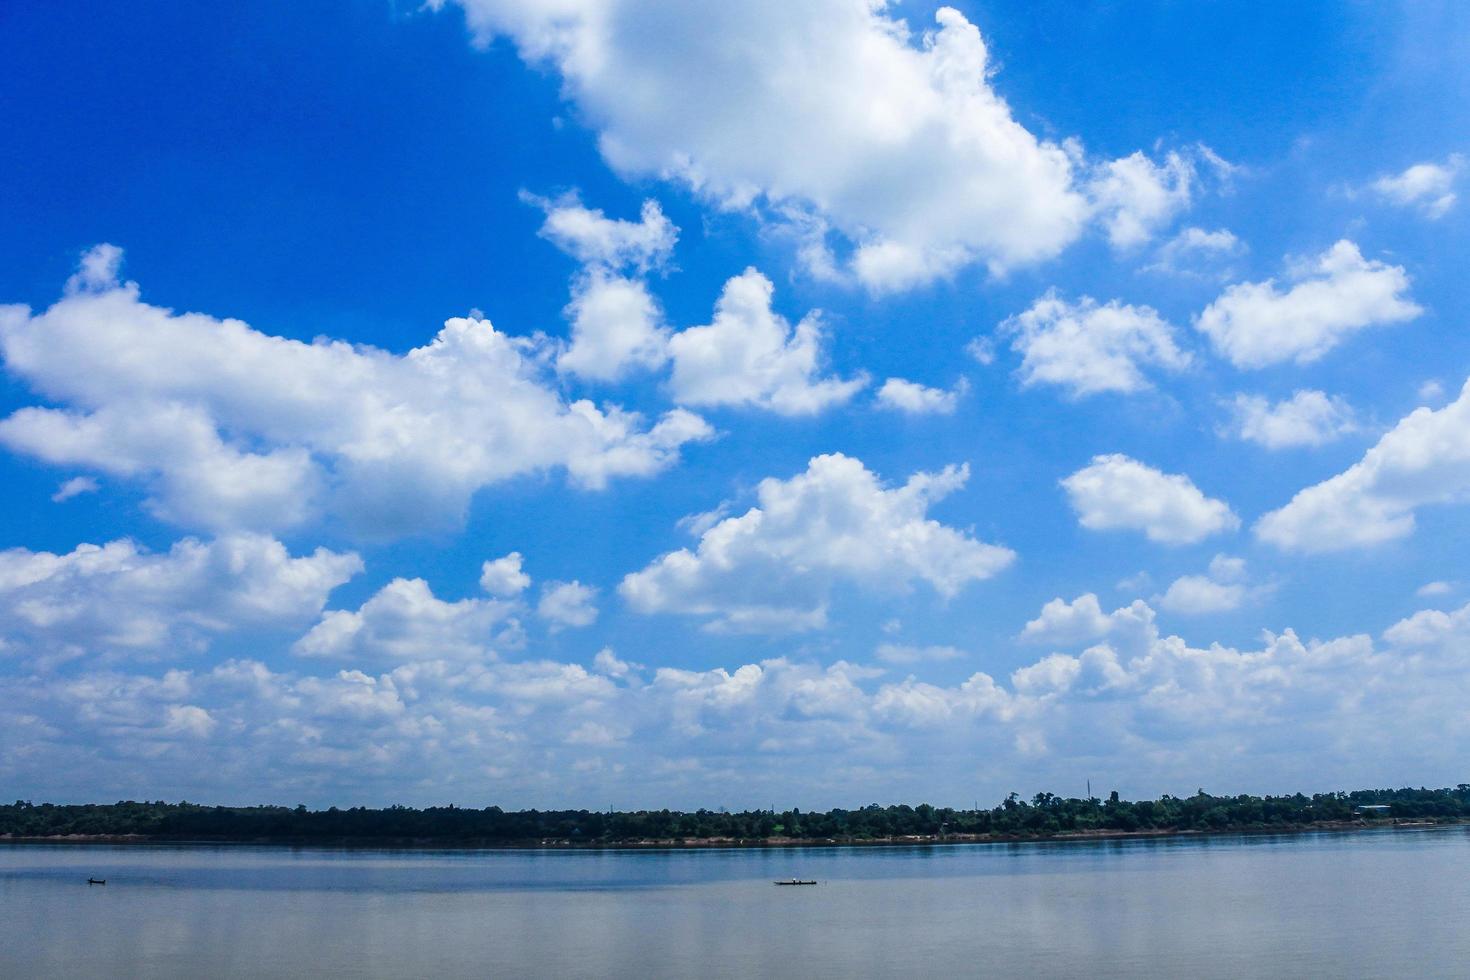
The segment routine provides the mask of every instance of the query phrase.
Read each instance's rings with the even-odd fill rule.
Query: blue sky
[[[20,796],[69,800],[159,796],[237,802],[701,806],[971,800],[1096,784],[1131,793],[1286,790],[1462,780],[1470,585],[1462,557],[1470,518],[1470,343],[1463,328],[1470,16],[1457,4],[886,4],[844,0],[723,5],[452,0],[426,6],[348,1],[291,5],[46,5],[0,11],[0,362],[0,778]]]

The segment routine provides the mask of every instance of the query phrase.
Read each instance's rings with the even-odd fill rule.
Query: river
[[[913,976],[1300,977],[1465,976],[1470,973],[1470,827],[1323,833],[912,847],[672,851],[388,851],[242,846],[0,845],[0,975],[7,977],[139,976],[158,977],[588,977]],[[773,887],[773,879],[816,878],[813,887]]]

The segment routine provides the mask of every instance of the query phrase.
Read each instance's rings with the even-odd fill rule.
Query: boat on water
[[[88,885],[105,885],[107,880],[103,879],[99,879],[88,877]]]
[[[815,885],[819,883],[815,880],[802,880],[793,878],[788,880],[778,880],[772,883],[779,886]]]

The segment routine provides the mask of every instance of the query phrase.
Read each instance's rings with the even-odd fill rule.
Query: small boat
[[[105,885],[107,880],[103,879],[99,879],[88,877],[88,885]]]
[[[819,883],[815,880],[802,880],[793,878],[788,880],[778,880],[772,883],[779,886],[815,885]]]

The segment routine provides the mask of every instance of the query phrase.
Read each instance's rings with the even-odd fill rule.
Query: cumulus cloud
[[[0,344],[7,370],[60,407],[27,407],[0,421],[0,444],[56,465],[80,465],[146,485],[152,511],[171,522],[216,529],[272,529],[299,525],[326,513],[362,533],[385,535],[456,523],[477,489],[517,477],[560,468],[579,484],[596,489],[613,477],[650,475],[675,463],[681,445],[713,435],[704,421],[683,409],[669,412],[649,428],[637,414],[562,398],[541,377],[539,341],[500,334],[486,319],[451,318],[431,343],[402,355],[338,341],[304,343],[258,332],[240,321],[172,311],[141,302],[138,286],[116,280],[117,250],[91,251],[61,299],[41,315],[19,306],[0,307]]]
[[[678,240],[678,229],[663,213],[658,203],[651,199],[643,201],[639,221],[608,218],[601,209],[588,209],[576,195],[566,195],[556,199],[549,199],[530,194],[522,194],[523,200],[540,208],[546,216],[539,234],[584,265],[616,270],[630,268],[642,273],[661,266],[668,261]]]
[[[644,613],[674,612],[703,617],[711,628],[755,632],[818,628],[824,625],[830,590],[840,580],[872,589],[905,589],[914,581],[924,581],[942,596],[953,597],[966,585],[995,575],[1014,560],[1014,552],[926,518],[929,507],[965,484],[967,467],[950,467],[938,473],[917,473],[901,486],[887,489],[859,460],[834,453],[812,459],[806,471],[787,480],[768,478],[757,487],[757,504],[740,516],[722,518],[702,528],[696,548],[669,552],[623,580],[618,591],[634,610]]]
[[[1397,174],[1383,175],[1369,184],[1369,190],[1389,203],[1405,207],[1413,207],[1432,220],[1437,220],[1449,212],[1457,202],[1455,187],[1467,164],[1462,154],[1451,154],[1442,162],[1427,161],[1415,164]]]
[[[437,598],[423,579],[395,578],[355,610],[331,610],[293,645],[293,652],[302,657],[391,665],[416,661],[439,660],[470,662],[494,659],[497,648],[513,648],[521,644],[520,626],[513,616],[523,608],[517,603],[494,599],[468,598],[451,602]]]
[[[1140,599],[1107,615],[1103,613],[1097,595],[1086,593],[1070,601],[1057,597],[1045,604],[1036,618],[1026,623],[1018,638],[1024,643],[1057,647],[1074,647],[1110,638],[1120,641],[1130,649],[1139,648],[1153,633],[1154,611]]]
[[[1423,406],[1406,416],[1357,462],[1342,473],[1299,491],[1287,505],[1262,517],[1254,527],[1257,537],[1286,550],[1316,552],[1368,546],[1411,535],[1415,527],[1415,510],[1426,505],[1461,502],[1470,497],[1470,382],[1455,401],[1436,411]]]
[[[866,376],[847,379],[822,376],[823,329],[818,314],[809,314],[794,327],[772,309],[773,284],[753,268],[727,281],[717,302],[712,323],[682,330],[667,341],[674,368],[669,386],[677,403],[692,406],[744,406],[764,408],[785,415],[812,414],[850,399],[867,384]]]
[[[549,622],[554,630],[569,627],[585,627],[594,623],[599,613],[596,603],[597,589],[576,581],[547,583],[543,589],[537,607],[537,615]]]
[[[1418,651],[1437,650],[1453,657],[1463,657],[1466,642],[1470,639],[1470,604],[1453,611],[1422,610],[1384,630],[1383,638],[1393,646]]]
[[[1218,554],[1210,563],[1208,573],[1204,575],[1187,575],[1176,579],[1156,601],[1166,611],[1187,615],[1197,615],[1232,611],[1241,607],[1247,600],[1263,591],[1260,587],[1252,587],[1249,583],[1244,559]]]
[[[152,553],[125,539],[101,545],[84,544],[63,555],[17,548],[0,551],[0,652],[44,665],[89,655],[155,658],[200,652],[217,636],[243,629],[288,629],[305,625],[320,613],[330,592],[362,570],[358,555],[319,549],[309,555],[294,558],[278,540],[242,533],[207,542],[184,538],[164,553]]]
[[[597,381],[618,381],[638,370],[657,370],[672,361],[671,393],[681,405],[756,407],[788,415],[813,414],[851,399],[868,382],[865,377],[846,379],[823,376],[824,332],[819,313],[811,312],[794,328],[772,308],[773,285],[753,267],[727,281],[717,299],[712,323],[675,332],[663,323],[663,314],[641,275],[666,262],[678,234],[653,201],[646,202],[640,222],[611,219],[571,198],[555,202],[530,197],[548,213],[542,234],[585,264],[572,281],[572,298],[565,311],[571,326],[571,339],[555,357],[558,371]]]
[[[649,370],[661,367],[668,361],[668,329],[662,325],[662,315],[658,305],[643,281],[594,270],[574,279],[572,299],[565,312],[572,326],[572,341],[557,357],[557,370],[593,380],[616,381],[636,370]]]
[[[600,209],[587,209],[574,194],[553,200],[523,194],[524,199],[542,208],[546,216],[540,234],[584,265],[572,281],[572,298],[565,311],[572,328],[571,341],[556,357],[557,370],[593,380],[617,381],[635,370],[654,370],[666,363],[668,329],[662,324],[662,312],[640,276],[667,263],[679,234],[654,200],[645,201],[638,221],[608,218]]]
[[[968,390],[968,382],[962,379],[950,390],[929,387],[918,383],[895,377],[887,379],[876,395],[879,406],[909,415],[941,414],[946,415],[955,413],[959,401]]]
[[[1116,248],[1125,249],[1143,244],[1189,205],[1195,173],[1194,164],[1178,152],[1170,152],[1161,164],[1156,164],[1141,152],[1100,165],[1088,188],[1111,244]]]
[[[1355,243],[1342,239],[1316,258],[1290,263],[1285,291],[1273,280],[1232,284],[1196,318],[1195,327],[1207,336],[1218,353],[1240,368],[1259,368],[1290,361],[1303,365],[1317,360],[1355,333],[1370,327],[1402,322],[1419,316],[1423,310],[1408,297],[1410,280],[1404,268],[1364,258]]]
[[[1049,259],[1079,235],[1093,207],[1076,185],[1069,150],[1028,133],[990,84],[991,58],[979,31],[953,8],[939,9],[936,30],[915,37],[906,24],[867,0],[827,0],[798,4],[620,4],[603,1],[458,0],[480,41],[508,35],[526,60],[553,65],[582,115],[599,133],[599,147],[609,163],[626,177],[659,176],[678,180],[726,208],[762,205],[773,215],[800,214],[805,227],[826,226],[852,251],[844,269],[874,290],[901,289],[942,277],[968,262],[981,261],[998,270]],[[809,253],[826,258],[828,249],[815,246]]]
[[[1029,309],[1001,323],[1001,332],[1012,337],[1012,348],[1024,358],[1018,372],[1023,386],[1048,384],[1062,387],[1075,398],[1106,392],[1132,393],[1151,387],[1142,368],[1155,367],[1169,371],[1181,371],[1190,365],[1190,356],[1176,345],[1173,327],[1148,306],[1133,306],[1114,300],[1102,306],[1086,295],[1075,303],[1067,302],[1054,289],[1037,300]]]
[[[611,648],[604,648],[595,655],[593,663],[594,670],[609,677],[618,678],[628,678],[633,677],[643,669],[642,665],[628,662],[619,658]]]
[[[597,659],[597,670],[546,660],[415,660],[373,671],[347,667],[313,676],[240,659],[205,668],[132,674],[97,668],[72,676],[0,676],[9,751],[0,755],[0,779],[45,795],[131,783],[143,777],[162,790],[187,784],[221,797],[403,799],[405,770],[417,774],[409,803],[492,796],[508,805],[530,805],[546,791],[578,799],[620,787],[685,805],[753,805],[807,791],[839,799],[899,786],[906,796],[931,783],[946,793],[1004,794],[1008,784],[962,765],[981,743],[1000,774],[1024,765],[1040,786],[1056,785],[1080,765],[1142,767],[1154,775],[1144,793],[1186,785],[1207,770],[1224,781],[1256,779],[1261,757],[1330,782],[1367,782],[1412,760],[1434,772],[1454,772],[1468,727],[1458,709],[1470,691],[1461,663],[1470,632],[1470,608],[1421,611],[1385,629],[1379,642],[1365,635],[1305,640],[1290,629],[1266,633],[1254,647],[1194,643],[1160,632],[1146,603],[1089,616],[1095,627],[1055,639],[1060,647],[998,679],[982,671],[945,685],[840,661],[825,665],[780,657],[706,670],[661,668],[647,681],[610,653]],[[738,773],[744,798],[725,795]],[[1426,729],[1425,714],[1446,721]]]
[[[489,594],[498,598],[515,598],[531,584],[531,577],[522,570],[523,556],[519,551],[513,551],[500,558],[483,562],[480,580],[481,588]]]
[[[1167,474],[1122,454],[1096,455],[1089,465],[1060,481],[1082,526],[1092,530],[1140,530],[1152,541],[1167,544],[1193,544],[1211,535],[1237,529],[1240,521],[1224,501],[1207,497],[1185,474]]]
[[[1303,389],[1295,392],[1292,397],[1273,404],[1261,396],[1237,394],[1231,404],[1233,418],[1230,432],[1238,438],[1256,443],[1268,449],[1277,449],[1322,445],[1358,430],[1356,416],[1351,406],[1341,397],[1328,395],[1319,390]]]

